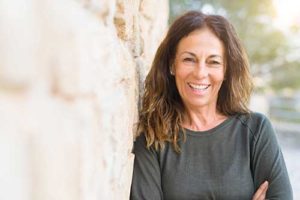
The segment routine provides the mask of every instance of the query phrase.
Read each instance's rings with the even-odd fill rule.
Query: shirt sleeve
[[[267,191],[266,199],[273,200],[292,200],[293,198],[292,190],[285,163],[283,156],[276,137],[275,132],[269,120],[265,116],[260,124],[257,126],[257,130],[255,134],[254,141],[254,147],[252,167],[253,171],[254,185],[257,190],[262,183],[266,180],[270,183]]]
[[[143,134],[138,137],[134,143],[133,153],[135,153],[133,174],[131,188],[130,196],[130,200],[163,200],[163,195],[161,187],[161,175],[158,157],[157,152],[152,148],[147,149],[146,145],[146,141]]]

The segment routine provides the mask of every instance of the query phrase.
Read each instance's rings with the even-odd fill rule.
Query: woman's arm
[[[135,154],[133,174],[130,196],[130,200],[159,200],[163,199],[163,195],[161,187],[161,176],[158,158],[156,151],[152,148],[148,149],[146,146],[146,143],[144,135],[140,135],[134,143],[134,147],[133,152]]]
[[[262,120],[258,125],[255,134],[253,150],[252,165],[253,174],[254,182],[256,190],[265,181],[269,182],[266,198],[272,200],[293,200],[292,190],[284,160],[282,153],[276,138],[274,130],[269,120],[264,116]]]

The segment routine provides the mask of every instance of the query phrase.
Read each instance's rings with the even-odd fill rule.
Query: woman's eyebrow
[[[179,54],[181,55],[185,53],[197,58],[197,55],[195,53],[187,51],[183,51],[183,52]],[[220,55],[214,54],[212,55],[210,55],[209,58],[218,58],[222,59],[224,58]]]
[[[194,57],[197,57],[196,54],[193,53],[188,51],[183,51],[183,52],[179,54],[181,55],[185,53],[186,53]]]
[[[219,55],[210,55],[209,58],[218,58],[223,59],[223,57]]]

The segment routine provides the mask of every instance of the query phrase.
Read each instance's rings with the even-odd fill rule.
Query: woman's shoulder
[[[269,119],[265,114],[257,112],[251,112],[248,114],[241,114],[237,117],[243,125],[247,127],[252,132],[254,136],[258,136],[261,132],[274,132],[273,126],[272,125]]]
[[[265,114],[257,112],[252,112],[245,114],[241,114],[237,115],[237,118],[243,123],[250,125],[257,125],[263,123],[268,123],[269,121],[268,117]]]
[[[148,152],[148,151],[152,152],[156,152],[156,151],[153,145],[149,146],[147,144],[147,140],[146,136],[144,132],[140,132],[142,133],[137,134],[134,139],[132,151],[132,153],[136,154],[135,153],[140,151],[144,151]]]
[[[141,133],[136,134],[134,137],[134,146],[142,146],[146,147],[147,145],[147,143],[145,135],[142,131]]]

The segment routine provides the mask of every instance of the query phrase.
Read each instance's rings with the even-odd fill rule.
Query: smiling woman
[[[135,156],[130,200],[137,200],[143,199],[152,200],[187,200],[194,199],[213,200],[217,199],[228,200],[243,199],[262,200],[266,198],[292,200],[292,192],[284,160],[270,121],[262,114],[250,112],[247,105],[252,89],[252,85],[247,57],[234,28],[228,20],[218,15],[208,15],[195,11],[190,11],[174,21],[157,51],[150,71],[145,81],[145,89],[138,124],[138,135],[135,142],[133,152]]]
[[[220,39],[219,40],[209,28],[204,28],[193,32],[179,42],[177,51],[173,68],[177,88],[187,112],[191,113],[188,115],[193,115],[193,111],[203,107],[203,112],[205,112],[207,116],[211,113],[215,113],[217,106],[218,92],[220,89],[224,79],[225,68],[224,63],[224,46]],[[185,127],[195,130],[206,130],[210,129],[212,124],[215,125],[220,123],[226,119],[224,115],[219,113],[219,114],[215,116],[216,120],[214,123],[207,124],[200,127],[195,127],[196,124],[191,123],[192,119],[186,119]]]

